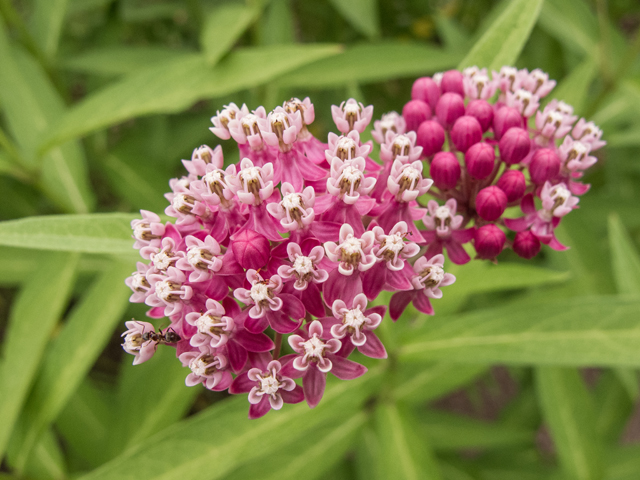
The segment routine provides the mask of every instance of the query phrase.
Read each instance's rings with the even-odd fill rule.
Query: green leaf
[[[54,58],[56,54],[61,34],[67,8],[68,0],[36,0],[32,20],[32,29],[34,38],[39,44],[46,57],[50,59]]]
[[[118,424],[108,431],[113,448],[110,453],[114,456],[141,442],[153,434],[171,425],[182,418],[187,412],[198,392],[197,388],[186,388],[185,379],[188,373],[177,358],[175,349],[161,346],[153,357],[153,361],[149,361],[139,365],[132,365],[133,357],[128,355],[122,359],[127,364],[120,370],[120,382],[117,397],[117,412]]]
[[[43,149],[135,117],[156,113],[174,113],[184,110],[200,99],[218,97],[263,84],[282,74],[319,59],[336,54],[340,48],[335,45],[301,45],[273,46],[238,50],[221,61],[213,68],[209,67],[202,55],[186,55],[173,61],[135,73],[120,80],[89,96],[69,111],[43,142]]]
[[[314,430],[312,442],[304,442],[300,443],[299,439],[283,447],[281,451],[276,455],[272,453],[243,466],[224,477],[230,480],[258,478],[262,480],[296,480],[302,478],[309,480],[327,478],[328,471],[342,459],[347,451],[353,446],[353,440],[365,423],[367,417],[364,412],[359,412],[342,421],[329,420],[328,424]]]
[[[291,72],[277,80],[277,84],[283,87],[328,88],[347,86],[351,83],[364,84],[382,81],[395,78],[412,77],[419,75],[427,74],[454,67],[460,58],[457,53],[444,52],[443,50],[417,43],[383,42],[383,43],[355,45],[347,49],[341,54],[315,62]]]
[[[521,429],[477,420],[434,410],[427,410],[415,415],[419,423],[418,429],[425,434],[434,450],[449,450],[453,449],[510,447],[518,445],[533,445],[536,435],[534,430]]]
[[[469,45],[470,39],[469,35],[457,21],[441,12],[435,16],[435,23],[439,36],[442,38],[445,48],[449,50],[466,51]]]
[[[441,478],[437,462],[427,442],[414,432],[415,424],[408,411],[400,411],[397,406],[389,404],[380,404],[376,409],[375,416],[376,430],[381,454],[376,457],[377,464],[376,469],[382,477],[387,479],[396,478],[401,478],[405,480],[428,480]]]
[[[597,416],[595,427],[598,435],[608,444],[617,443],[632,414],[635,407],[635,400],[629,396],[627,390],[614,372],[605,370],[598,379],[594,392],[594,399],[595,409]]]
[[[47,250],[130,255],[134,251],[130,225],[130,221],[141,216],[134,214],[112,213],[103,214],[71,215],[62,215],[38,217],[32,217],[0,223],[0,245]]]
[[[111,432],[122,424],[122,420],[114,417],[115,394],[106,388],[100,388],[94,385],[90,378],[86,378],[69,399],[65,407],[61,412],[55,422],[56,431],[60,433],[71,456],[81,460],[82,464],[94,468],[109,460],[109,451],[106,447]]]
[[[65,464],[65,458],[60,445],[56,437],[51,429],[46,429],[38,439],[30,455],[22,478],[31,478],[41,480],[61,480],[67,478],[67,468]],[[10,466],[14,463],[18,450],[19,442],[14,441],[9,446],[7,454],[7,462]]]
[[[423,404],[427,401],[432,400],[448,393],[468,383],[486,372],[488,367],[481,365],[462,365],[454,363],[439,362],[428,365],[420,364],[418,369],[415,364],[407,364],[401,363],[398,367],[399,381],[394,390],[394,398],[404,403]]]
[[[211,11],[207,16],[201,35],[201,45],[207,62],[211,65],[215,65],[221,57],[229,51],[240,37],[255,20],[260,12],[259,9],[246,6],[239,4],[228,3],[218,7]]]
[[[610,214],[608,221],[609,242],[611,250],[612,262],[614,277],[616,283],[617,291],[622,294],[640,294],[640,256],[619,217],[614,214]]]
[[[640,336],[640,319],[637,314],[640,308],[640,299],[611,296],[592,296],[588,298],[565,299],[542,304],[517,306],[511,305],[450,317],[437,317],[431,318],[414,331],[407,332],[405,345],[399,349],[400,358],[404,361],[421,361],[438,359],[466,363],[504,363],[542,365],[552,364],[581,366],[612,365],[640,366],[640,352],[637,347]]]
[[[596,64],[590,59],[588,59],[576,67],[564,78],[552,92],[550,96],[555,99],[562,100],[574,107],[575,114],[580,115],[584,110],[590,87],[598,72]]]
[[[376,38],[380,36],[380,30],[377,0],[330,0],[330,2],[347,22],[348,22],[360,33],[370,38]]]
[[[598,52],[598,44],[599,28],[597,20],[587,3],[580,0],[546,0],[540,15],[540,27],[557,39],[566,47],[575,52],[592,57]]]
[[[64,253],[54,253],[41,259],[38,270],[34,272],[21,290],[13,305],[4,342],[3,357],[0,366],[0,415],[2,419],[0,423],[0,458],[4,451],[16,420],[35,377],[48,340],[63,312],[72,289],[79,255]]]
[[[85,158],[80,145],[76,143],[67,143],[53,149],[40,160],[35,150],[42,137],[43,133],[57,123],[65,108],[64,104],[42,70],[28,55],[17,49],[11,49],[0,25],[0,57],[2,57],[2,69],[0,69],[0,98],[9,128],[21,148],[30,169],[41,167],[41,186],[52,200],[65,211],[81,213],[88,212],[93,208],[94,198],[89,184]]]
[[[205,478],[212,480],[223,478],[235,469],[252,460],[278,452],[296,438],[300,439],[299,446],[308,443],[310,433],[330,421],[340,421],[345,422],[357,414],[363,403],[377,386],[381,375],[381,370],[370,370],[363,378],[350,381],[330,381],[320,404],[311,411],[306,404],[286,405],[280,412],[271,412],[261,419],[249,422],[246,417],[249,405],[245,397],[235,397],[218,403],[204,411],[158,433],[148,440],[132,448],[99,469],[80,477],[84,480],[104,480],[117,478],[123,480],[183,480],[187,478]]]
[[[260,43],[263,45],[287,44],[295,42],[294,21],[290,0],[272,0],[269,4],[264,15],[261,17],[260,26]]]
[[[535,24],[544,1],[540,0],[513,0],[510,4],[476,43],[458,67],[460,69],[471,66],[486,67],[490,70],[498,70],[505,65],[514,65],[522,50]]]
[[[128,303],[129,292],[123,281],[130,272],[131,266],[127,263],[114,262],[112,267],[107,270],[97,279],[83,298],[70,314],[62,330],[44,359],[43,366],[33,391],[26,405],[23,417],[27,426],[24,440],[21,445],[20,454],[16,461],[17,471],[23,471],[28,457],[41,432],[53,422],[89,370],[109,339],[116,324],[120,321]]]
[[[607,457],[608,463],[605,480],[636,480],[640,469],[640,448],[636,445],[627,445],[612,450]]]
[[[127,74],[153,66],[171,62],[187,54],[185,51],[156,46],[129,46],[125,47],[109,47],[93,49],[72,57],[64,59],[60,62],[60,67],[66,70],[97,75],[114,76]]]
[[[554,367],[541,367],[536,370],[537,389],[544,417],[550,429],[561,466],[568,477],[577,480],[598,480],[602,478],[603,471],[602,446],[595,430],[596,419],[593,408],[592,399],[578,371],[574,369]]]

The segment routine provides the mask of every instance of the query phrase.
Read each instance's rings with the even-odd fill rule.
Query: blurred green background
[[[448,479],[452,480],[565,479],[640,479],[640,413],[639,406],[640,328],[640,4],[635,0],[430,0],[275,0],[260,2],[224,2],[201,0],[0,0],[0,333],[3,337],[0,370],[0,478],[81,479]],[[208,130],[211,116],[227,102],[272,108],[293,96],[310,96],[317,110],[312,132],[322,139],[334,129],[329,106],[350,97],[375,106],[374,118],[404,105],[415,77],[473,64],[495,68],[515,62],[518,67],[541,68],[560,83],[549,97],[565,100],[603,129],[607,147],[598,151],[599,161],[585,179],[594,186],[559,229],[559,240],[573,247],[567,252],[544,251],[534,262],[524,262],[505,251],[498,266],[478,261],[450,269],[459,279],[435,305],[436,317],[424,318],[409,310],[396,325],[385,319],[381,334],[391,358],[367,363],[370,373],[352,382],[331,382],[318,409],[290,405],[257,421],[246,420],[248,401],[184,386],[185,373],[169,348],[160,349],[152,361],[134,368],[119,344],[124,319],[144,317],[144,307],[129,304],[124,280],[136,267],[128,223],[139,209],[163,212],[169,178],[184,174],[180,161],[202,142],[214,146],[218,141]],[[223,144],[228,162],[238,155],[229,141]]]

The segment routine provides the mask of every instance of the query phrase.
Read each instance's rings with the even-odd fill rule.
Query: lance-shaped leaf
[[[36,217],[4,222],[0,223],[0,245],[47,250],[72,251],[91,253],[120,254],[128,255],[134,252],[130,224],[131,220],[141,217],[135,214],[109,213],[105,214],[67,215]]]
[[[51,59],[56,54],[69,0],[36,0],[32,20],[33,31],[34,37],[47,57]]]
[[[536,370],[537,390],[544,418],[550,430],[561,466],[568,477],[577,480],[601,480],[603,472],[602,445],[596,431],[596,418],[593,408],[592,399],[579,373],[576,369],[553,367],[541,367]]]
[[[640,256],[619,217],[613,214],[609,216],[608,224],[609,228],[609,240],[611,251],[611,255],[614,278],[618,292],[622,294],[640,294]]]
[[[408,411],[400,411],[396,405],[383,403],[376,408],[375,417],[376,431],[380,447],[380,454],[376,458],[376,469],[382,474],[382,478],[401,478],[407,480],[435,480],[441,478],[437,462],[427,441],[419,436],[414,430],[415,422]]]
[[[207,16],[201,35],[201,44],[204,51],[205,58],[210,65],[215,65],[222,56],[230,50],[238,39],[257,17],[260,12],[258,8],[254,8],[238,4],[228,3],[220,6],[212,10]]]
[[[135,117],[156,113],[172,113],[184,110],[200,99],[218,97],[263,84],[278,76],[319,59],[336,54],[339,50],[339,46],[330,44],[320,45],[309,44],[248,48],[236,51],[213,67],[209,67],[204,56],[196,54],[185,55],[171,62],[149,68],[126,77],[89,96],[69,111],[49,134],[42,146],[45,150],[56,144]]]
[[[344,420],[331,420],[313,432],[313,441],[300,443],[299,439],[287,445],[276,455],[272,454],[259,458],[253,462],[243,466],[223,478],[230,480],[237,479],[259,478],[263,480],[277,480],[302,478],[310,480],[326,478],[329,470],[342,459],[347,451],[353,447],[353,440],[366,422],[367,415],[361,411]]]
[[[377,0],[330,0],[331,3],[342,16],[348,22],[359,32],[367,37],[374,38],[380,36],[380,31]]]
[[[575,298],[531,305],[510,305],[457,316],[453,318],[436,316],[405,336],[405,342],[399,352],[400,358],[406,361],[419,361],[439,359],[467,363],[506,363],[540,365],[572,365],[576,366],[615,365],[640,366],[640,351],[637,347],[640,337],[640,297],[592,296],[587,298]]]
[[[97,470],[80,477],[84,480],[102,480],[118,478],[124,480],[144,480],[148,479],[181,480],[188,478],[205,478],[212,480],[223,478],[235,469],[255,459],[278,452],[296,438],[300,439],[299,446],[309,442],[309,433],[330,421],[340,419],[344,422],[356,415],[363,403],[379,384],[381,370],[371,370],[362,378],[350,381],[330,381],[320,404],[311,410],[306,404],[287,405],[279,412],[271,412],[261,419],[254,421],[247,421],[248,403],[245,396],[237,396],[218,403],[204,411],[160,432],[149,439],[135,446]],[[286,435],[274,434],[285,431]]]
[[[130,273],[131,266],[127,263],[114,262],[94,283],[86,294],[71,313],[64,327],[45,357],[38,380],[26,405],[22,419],[26,425],[24,439],[21,443],[18,456],[15,463],[18,471],[23,471],[28,457],[41,432],[53,422],[89,370],[109,339],[126,308],[129,292],[122,280]]]
[[[4,341],[3,358],[0,364],[0,431],[0,458],[5,449],[13,427],[35,377],[48,340],[63,312],[72,289],[78,258],[78,254],[54,253],[45,258],[41,258],[37,271],[33,272],[21,290],[12,308]]]
[[[565,77],[551,93],[549,97],[564,101],[574,107],[574,112],[579,116],[584,110],[585,102],[588,97],[589,87],[595,78],[598,71],[595,63],[592,59],[588,59],[572,70],[570,74]]]
[[[395,78],[412,77],[423,74],[427,74],[454,67],[461,57],[455,53],[444,52],[440,49],[415,43],[385,42],[381,43],[356,45],[347,49],[341,54],[311,63],[296,70],[277,80],[278,85],[289,87],[320,88],[329,88],[348,85],[353,83],[362,84],[382,81]]]
[[[94,198],[89,185],[85,158],[81,146],[77,143],[71,142],[54,148],[40,159],[36,149],[44,133],[56,123],[66,110],[63,102],[38,64],[20,49],[11,47],[0,22],[0,56],[2,60],[2,67],[0,71],[0,98],[9,128],[21,149],[29,168],[41,170],[40,184],[50,199],[65,211],[81,213],[88,212],[93,208]]]
[[[535,24],[544,0],[513,0],[476,43],[459,65],[461,69],[471,66],[486,67],[490,70],[498,70],[505,65],[513,65],[519,56]]]

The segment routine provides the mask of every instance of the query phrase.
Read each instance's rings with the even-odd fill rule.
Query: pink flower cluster
[[[182,160],[188,175],[171,180],[165,213],[176,221],[163,223],[157,214],[142,210],[142,218],[132,222],[134,245],[145,260],[125,282],[133,292],[130,301],[150,305],[149,318],[169,317],[170,326],[157,332],[149,322],[128,321],[123,347],[139,364],[151,358],[159,345],[173,345],[183,366],[188,367],[187,386],[202,384],[209,390],[248,393],[250,418],[257,418],[288,403],[306,402],[314,408],[322,398],[328,372],[345,381],[365,374],[366,367],[348,358],[355,350],[374,359],[388,356],[376,332],[388,307],[370,305],[382,291],[394,292],[388,309],[391,320],[397,320],[410,302],[422,313],[434,314],[431,299],[442,298],[441,287],[452,284],[456,277],[444,271],[444,248],[452,262],[462,265],[471,259],[463,245],[473,241],[478,258],[494,259],[507,244],[526,259],[536,255],[542,242],[563,249],[552,232],[563,216],[577,206],[577,196],[588,188],[577,181],[596,159],[588,154],[603,145],[598,128],[582,119],[577,124],[569,106],[555,100],[539,111],[539,101],[555,84],[537,69],[532,72],[505,67],[490,80],[486,70],[452,71],[417,80],[402,115],[392,112],[375,121],[372,136],[380,145],[380,164],[370,157],[374,145],[359,138],[372,120],[373,108],[350,99],[331,110],[339,134],[329,133],[326,144],[315,138],[306,127],[314,121],[314,105],[307,99],[292,99],[268,114],[262,106],[250,112],[246,106],[229,105],[212,118],[212,133],[224,140],[233,139],[239,147],[239,162],[225,165],[221,147],[196,147],[190,160]],[[520,205],[526,216],[516,219],[502,219],[506,207]],[[513,242],[506,239],[505,228],[518,231]],[[424,174],[426,160],[431,179]],[[425,193],[435,198],[424,203]],[[497,103],[487,102],[498,94]]]
[[[529,259],[537,255],[543,243],[556,250],[566,250],[553,233],[564,216],[577,207],[579,197],[590,188],[579,181],[586,170],[598,161],[591,153],[604,146],[601,130],[592,123],[573,115],[573,108],[562,101],[554,100],[543,102],[557,83],[539,69],[531,71],[506,66],[490,75],[485,68],[470,67],[461,72],[454,70],[416,80],[412,89],[412,99],[404,106],[403,116],[408,128],[417,131],[417,145],[421,146],[435,186],[428,192],[441,202],[430,200],[427,205],[429,211],[423,221],[428,231],[422,233],[429,246],[427,256],[446,250],[452,262],[462,265],[471,259],[461,244],[473,242],[477,258],[494,259],[505,247],[511,247],[519,256]],[[504,214],[513,215],[507,208],[519,206],[525,217],[507,219]],[[506,236],[505,230],[516,231],[513,241]]]

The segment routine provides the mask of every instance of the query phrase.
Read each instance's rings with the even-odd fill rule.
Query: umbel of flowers
[[[359,138],[372,120],[373,108],[351,99],[331,109],[338,133],[329,133],[326,144],[314,137],[306,127],[314,121],[314,107],[309,99],[292,99],[268,114],[262,106],[252,111],[231,103],[213,117],[211,132],[221,139],[238,143],[239,160],[225,164],[221,147],[198,146],[184,163],[187,175],[171,180],[165,213],[176,221],[163,223],[157,214],[142,210],[142,218],[132,222],[135,245],[144,260],[126,282],[133,292],[131,301],[150,305],[149,318],[169,317],[170,325],[157,332],[149,322],[128,321],[123,346],[139,364],[151,358],[159,345],[175,346],[179,360],[188,368],[187,386],[202,384],[208,389],[248,395],[250,418],[257,418],[288,403],[306,401],[311,408],[321,401],[328,373],[346,381],[364,375],[366,367],[348,358],[355,350],[374,359],[388,356],[376,332],[388,308],[371,304],[383,290],[393,292],[388,314],[395,322],[410,302],[422,313],[433,315],[431,300],[442,297],[442,288],[455,282],[455,276],[445,272],[445,250],[450,262],[461,265],[471,260],[469,253],[475,249],[475,258],[494,260],[507,247],[525,259],[536,256],[543,243],[556,250],[564,249],[553,231],[590,187],[580,182],[585,170],[597,162],[591,153],[604,145],[596,125],[576,117],[570,106],[558,100],[543,101],[556,84],[545,73],[505,67],[493,73],[473,67],[461,72],[455,70],[416,80],[402,116],[392,111],[373,123],[372,137],[380,146],[379,162],[370,157],[374,145]]]

